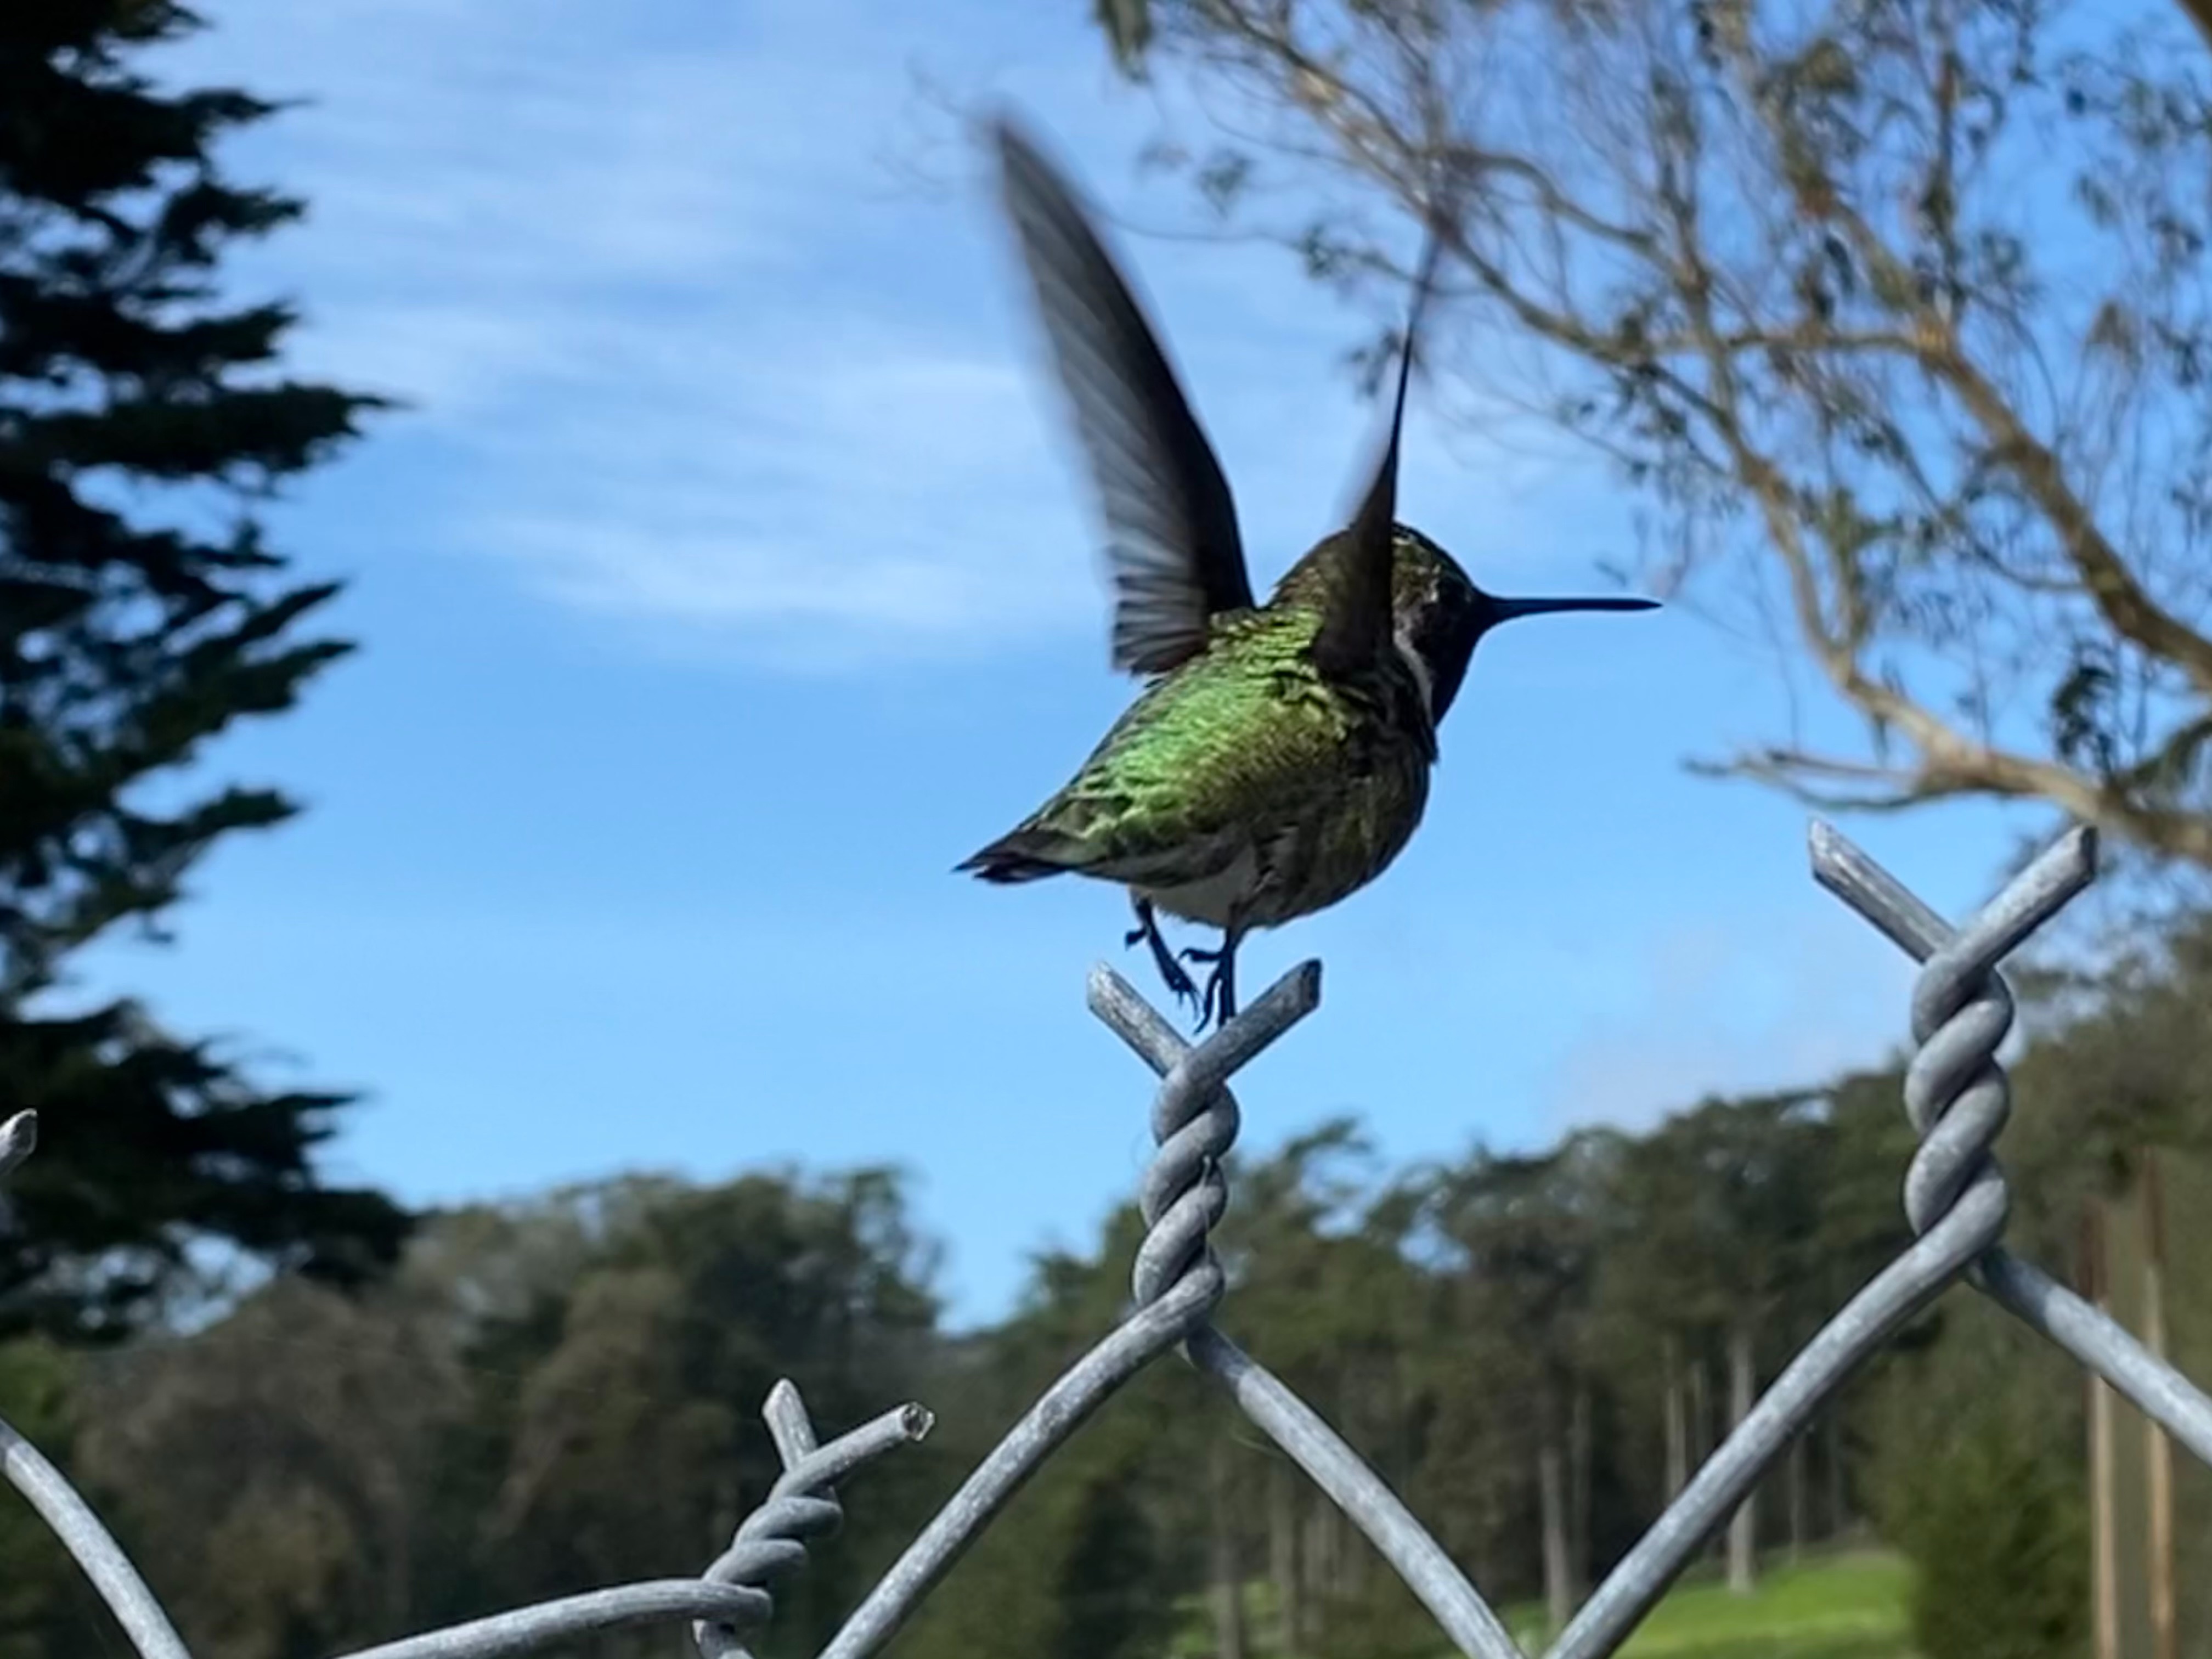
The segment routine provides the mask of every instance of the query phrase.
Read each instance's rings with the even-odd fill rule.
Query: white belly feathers
[[[1258,878],[1258,860],[1249,844],[1231,864],[1212,876],[1169,888],[1135,884],[1133,890],[1160,909],[1180,918],[1217,927],[1226,927],[1231,907],[1251,892]]]

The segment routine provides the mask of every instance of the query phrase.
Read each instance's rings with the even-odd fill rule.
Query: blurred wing
[[[1354,675],[1375,663],[1389,648],[1394,632],[1393,585],[1395,549],[1395,492],[1405,405],[1420,319],[1433,283],[1443,238],[1438,220],[1432,215],[1417,274],[1402,344],[1392,411],[1382,458],[1348,532],[1351,544],[1342,580],[1312,644],[1311,658],[1322,672],[1334,677]]]
[[[1231,490],[1141,310],[1061,174],[1016,127],[1002,120],[997,128],[1005,198],[1103,506],[1116,601],[1112,648],[1115,666],[1146,675],[1170,669],[1203,647],[1212,614],[1253,605]]]

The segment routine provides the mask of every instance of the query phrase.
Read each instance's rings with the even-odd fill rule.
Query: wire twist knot
[[[1132,1270],[1132,1291],[1138,1306],[1146,1308],[1188,1279],[1202,1290],[1190,1319],[1193,1331],[1204,1324],[1225,1289],[1225,1276],[1210,1246],[1210,1234],[1226,1212],[1229,1194],[1221,1165],[1237,1136],[1241,1114],[1225,1081],[1319,1005],[1320,964],[1310,961],[1293,969],[1202,1042],[1193,1047],[1121,975],[1103,964],[1094,969],[1088,993],[1091,1010],[1162,1074],[1151,1118],[1156,1152],[1139,1184],[1139,1208],[1148,1228]]]
[[[1811,837],[1815,878],[1923,964],[1911,994],[1911,1022],[1917,1048],[1905,1071],[1904,1104],[1921,1141],[1905,1176],[1904,1206],[1915,1235],[1923,1235],[1972,1193],[1980,1195],[1985,1248],[2001,1237],[2009,1206],[2009,1190],[1992,1150],[2010,1112],[2010,1079],[1996,1055],[2013,1025],[2016,1004],[1997,965],[2088,885],[2094,875],[2095,837],[2087,827],[2070,831],[2022,871],[1972,919],[1954,932],[1922,901],[1829,824],[1815,823]]]
[[[900,1407],[821,1447],[797,1388],[786,1379],[772,1389],[763,1413],[785,1469],[764,1500],[739,1522],[729,1547],[702,1575],[709,1581],[751,1593],[743,1611],[732,1620],[694,1623],[694,1642],[702,1659],[744,1659],[741,1631],[763,1628],[774,1615],[773,1584],[806,1565],[806,1544],[829,1537],[842,1527],[842,1511],[832,1483],[896,1445],[922,1439],[934,1424],[932,1413],[916,1403]]]

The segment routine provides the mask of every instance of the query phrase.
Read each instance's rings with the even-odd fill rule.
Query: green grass
[[[1698,1569],[1674,1586],[1621,1651],[1626,1659],[1918,1659],[1909,1638],[1908,1565],[1895,1554],[1878,1549],[1858,1549],[1812,1557],[1798,1567],[1765,1570],[1753,1595],[1733,1596],[1709,1568]],[[1210,1659],[1214,1646],[1204,1598],[1194,1596],[1182,1607],[1182,1626],[1168,1649],[1169,1659]],[[1503,1608],[1501,1616],[1526,1653],[1540,1654],[1545,1644],[1541,1605],[1523,1603]],[[1265,1656],[1266,1630],[1273,1616],[1272,1586],[1261,1580],[1247,1584],[1246,1606],[1259,1652]]]
[[[1716,1580],[1677,1583],[1621,1651],[1626,1659],[1916,1659],[1910,1642],[1906,1601],[1910,1571],[1901,1559],[1883,1551],[1850,1552],[1763,1573],[1753,1595],[1735,1597]],[[1541,1651],[1541,1609],[1517,1606],[1506,1613],[1508,1625],[1529,1652]]]

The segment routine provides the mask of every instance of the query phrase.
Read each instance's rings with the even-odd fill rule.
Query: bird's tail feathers
[[[1037,826],[1022,826],[998,839],[956,866],[957,872],[970,873],[987,882],[1003,884],[1026,882],[1078,871],[1089,860],[1082,846],[1069,836]]]

